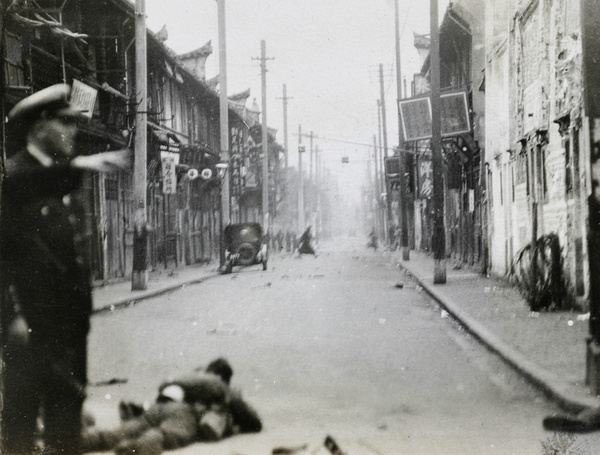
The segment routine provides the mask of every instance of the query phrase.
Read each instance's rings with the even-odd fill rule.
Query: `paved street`
[[[365,249],[362,237],[324,246],[317,258],[273,255],[266,273],[258,266],[241,269],[126,308],[94,316],[90,341],[90,379],[92,383],[122,378],[126,383],[91,387],[87,405],[97,417],[99,425],[112,426],[118,423],[116,412],[119,400],[152,401],[161,380],[192,370],[218,356],[227,356],[234,368],[233,384],[242,389],[247,400],[257,408],[266,426],[261,434],[240,436],[214,444],[196,444],[177,453],[244,454],[269,454],[276,445],[319,447],[327,434],[332,435],[348,453],[404,454],[538,454],[549,435],[541,428],[541,418],[558,409],[464,332],[384,254]]]

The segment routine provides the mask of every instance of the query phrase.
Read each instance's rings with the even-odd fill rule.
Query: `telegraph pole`
[[[381,220],[380,197],[379,199],[380,189],[380,177],[379,168],[378,149],[376,139],[376,135],[373,135],[373,142],[374,146],[373,153],[373,157],[375,164],[375,190],[376,212],[376,216],[377,226],[380,233],[381,234],[382,225]]]
[[[382,171],[381,173],[382,177],[380,183],[378,191],[378,203],[381,204],[381,194],[385,192],[385,189],[387,178],[385,175],[385,169],[383,157],[382,132],[381,115],[381,100],[377,100],[378,118],[378,133],[379,141],[378,152],[377,158],[381,166]],[[381,212],[382,228],[382,238],[385,239],[387,235],[387,206],[380,208]]]
[[[384,153],[384,157],[387,158],[388,156],[387,130],[386,121],[385,95],[384,91],[383,68],[382,64],[379,65],[380,77],[381,115],[382,119],[383,141]],[[392,214],[391,207],[392,197],[389,179],[388,179],[386,174],[385,177],[386,202],[387,210],[387,223],[389,227],[392,221]],[[385,237],[388,241],[389,239],[387,229],[386,228]]]
[[[266,233],[270,233],[269,197],[269,165],[267,115],[266,75],[266,61],[274,58],[266,58],[266,45],[264,40],[261,40],[261,55],[260,59],[261,63],[261,76],[262,98],[262,114],[261,118],[262,132],[262,154],[263,152],[262,193],[263,221],[263,226]]]
[[[438,0],[430,0],[430,47],[431,90],[432,128],[431,148],[432,154],[433,188],[433,226],[434,284],[446,284],[445,245],[444,212],[443,161],[441,147],[441,121],[440,98],[440,67],[439,44],[438,13]]]
[[[304,185],[303,178],[302,159],[302,155],[305,151],[305,147],[302,143],[302,132],[301,125],[299,125],[298,144],[298,154],[299,158],[298,173],[299,177],[298,194],[298,232],[301,233],[304,229],[305,222],[304,215],[305,217],[304,208]]]
[[[292,98],[287,97],[287,88],[286,84],[283,84],[283,95],[281,99],[283,100],[283,118],[284,140],[284,161],[285,168],[284,172],[285,178],[285,208],[286,206],[285,215],[285,230],[288,231],[291,225],[290,202],[290,193],[289,158],[288,128],[288,121],[287,117],[288,105],[288,100]]]
[[[309,176],[309,180],[312,184],[313,178],[313,162],[314,150],[313,146],[314,134],[312,130],[310,133],[310,165]]]
[[[283,118],[284,140],[284,149],[285,165],[286,175],[289,167],[289,163],[288,132],[288,121],[287,117],[288,109],[288,100],[293,98],[287,97],[287,89],[286,84],[283,84],[283,95],[281,99],[283,100]]]
[[[146,211],[147,199],[146,183],[147,177],[146,157],[147,149],[147,40],[145,0],[135,0],[135,40],[136,62],[136,121],[134,159],[134,199],[135,203],[133,247],[133,262],[131,290],[146,290],[148,283],[148,272],[147,215]]]
[[[226,27],[225,0],[217,0],[218,6],[218,23],[219,45],[219,86],[220,104],[220,134],[221,162],[226,163],[229,167],[229,133],[228,110],[227,77]],[[229,173],[227,167],[221,180],[221,212],[220,217],[221,227],[226,226],[230,223],[230,194]],[[223,267],[225,263],[225,248],[222,228],[219,234],[220,256],[220,267]]]
[[[400,188],[400,211],[401,237],[400,241],[403,261],[408,261],[410,257],[408,229],[408,181],[406,157],[404,151],[404,138],[399,106],[399,102],[402,98],[402,84],[401,65],[400,42],[399,17],[399,1],[395,0],[395,28],[396,50],[396,66],[397,98],[397,110],[399,138],[399,152]]]

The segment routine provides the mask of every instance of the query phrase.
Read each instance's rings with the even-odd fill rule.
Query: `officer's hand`
[[[77,156],[71,161],[71,165],[76,168],[108,173],[123,170],[131,169],[133,162],[133,151],[128,149],[111,151],[85,156]]]

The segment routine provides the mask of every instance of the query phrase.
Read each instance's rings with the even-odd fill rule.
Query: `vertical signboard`
[[[177,184],[176,167],[178,163],[179,159],[179,154],[168,152],[161,152],[162,173],[163,179],[163,194],[177,194]]]
[[[418,160],[418,197],[421,199],[428,199],[432,197],[433,193],[433,174],[431,156],[420,156]]]

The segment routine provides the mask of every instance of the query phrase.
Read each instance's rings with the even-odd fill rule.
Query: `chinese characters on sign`
[[[432,162],[430,157],[422,156],[419,159],[418,169],[419,187],[419,199],[427,199],[431,197],[433,192],[433,179]]]
[[[243,130],[234,126],[231,131],[230,145],[231,155],[230,170],[231,168],[230,191],[232,196],[237,197],[241,196],[242,190],[242,178],[241,171],[244,148],[244,139]]]
[[[73,80],[70,102],[73,109],[79,111],[88,118],[92,118],[93,114],[98,91],[95,89],[77,80]]]
[[[411,141],[424,139],[428,139],[432,136],[431,122],[432,116],[430,98],[428,97],[417,98],[399,101],[399,110],[401,117],[405,141]],[[441,133],[443,137],[466,133],[470,132],[471,128],[466,93],[462,92],[445,93],[440,96]]]
[[[176,167],[178,163],[179,159],[179,154],[167,152],[161,152],[162,171],[163,179],[163,194],[176,194],[177,190],[177,184]]]

